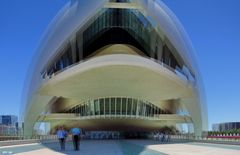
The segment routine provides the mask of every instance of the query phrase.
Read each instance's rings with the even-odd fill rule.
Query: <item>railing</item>
[[[0,136],[5,138],[0,141],[0,146],[4,146],[17,145],[29,144],[36,143],[41,143],[56,142],[57,140],[57,136],[55,135],[41,135],[29,136],[25,135],[27,136],[23,136],[13,137],[15,138],[8,136]],[[70,140],[70,136],[68,139]]]
[[[130,119],[128,118],[136,119],[151,120],[155,120],[168,119],[168,118],[172,119],[174,116],[174,119],[179,119],[186,120],[188,117],[190,120],[190,116],[186,115],[169,114],[160,114],[156,115],[156,114],[153,116],[135,115],[129,115],[117,114],[113,115],[109,114],[110,115],[107,114],[103,115],[93,115],[83,116],[77,115],[78,119],[82,120],[91,119],[108,118],[126,118]],[[187,121],[185,122],[189,122],[191,121]]]
[[[176,142],[193,142],[210,143],[223,144],[227,144],[240,145],[240,136],[223,136],[225,137],[219,136],[202,136],[186,135],[171,135],[170,138],[171,136],[171,141]]]
[[[240,139],[240,136],[207,136],[207,138],[212,139]]]
[[[0,141],[13,140],[20,140],[24,138],[21,136],[0,136]]]
[[[51,74],[52,75],[47,75],[43,76],[43,80],[46,79],[50,79],[54,76],[59,75],[57,74],[61,73],[66,70],[73,67],[85,62],[91,59],[92,58],[87,58],[85,59],[70,65],[56,72]],[[158,60],[145,56],[140,56],[143,57],[149,60],[154,61],[154,62],[159,64],[163,67],[166,68],[171,71],[175,74],[177,75],[175,69],[176,68],[173,68],[170,66],[166,64],[162,61]],[[188,78],[186,76],[186,75],[185,76],[184,74],[182,75],[186,77],[187,80]]]

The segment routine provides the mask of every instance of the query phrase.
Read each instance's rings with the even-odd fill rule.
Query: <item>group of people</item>
[[[76,149],[76,151],[80,149],[80,145],[81,133],[81,129],[79,128],[72,128],[70,131],[71,136],[72,134],[72,138],[74,149],[75,151]],[[68,132],[68,131],[64,129],[65,128],[61,126],[61,127],[58,128],[57,132],[57,136],[59,140],[61,150],[65,150],[65,143],[69,133]]]
[[[158,132],[154,134],[154,139],[159,141],[162,142],[170,142],[170,135],[164,133],[160,133]]]

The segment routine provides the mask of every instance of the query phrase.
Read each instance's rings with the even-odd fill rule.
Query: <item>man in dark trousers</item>
[[[78,128],[72,128],[71,133],[72,133],[72,137],[74,148],[75,151],[79,150],[80,144],[80,140],[81,130]]]
[[[67,137],[67,131],[65,131],[63,127],[59,127],[57,131],[57,137],[58,137],[61,149],[61,150],[65,150],[65,140]]]

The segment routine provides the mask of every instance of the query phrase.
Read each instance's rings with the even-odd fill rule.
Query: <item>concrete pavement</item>
[[[79,154],[84,155],[214,155],[212,154],[221,155],[240,155],[240,146],[216,144],[197,143],[193,142],[187,143],[167,143],[163,144],[158,141],[148,140],[82,140],[80,147],[80,151],[74,151],[73,147],[71,142],[66,143],[66,151],[60,151],[60,147],[58,143],[52,143],[40,144],[38,143],[4,147],[0,147],[0,154],[8,154],[29,155],[61,155],[66,154],[75,155]]]

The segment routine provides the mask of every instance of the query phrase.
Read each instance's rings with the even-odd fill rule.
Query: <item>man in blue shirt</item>
[[[80,145],[80,141],[81,129],[77,128],[72,128],[71,130],[73,142],[74,148],[74,150],[77,150],[75,151],[79,150]]]
[[[57,131],[57,137],[58,137],[61,149],[61,150],[65,150],[65,139],[67,136],[67,131],[65,131],[63,127],[59,127]]]

